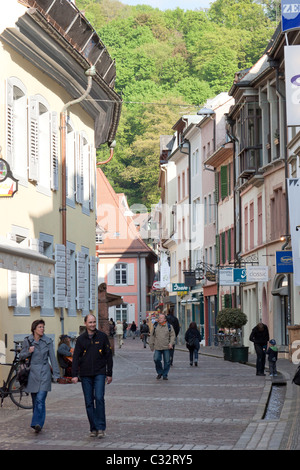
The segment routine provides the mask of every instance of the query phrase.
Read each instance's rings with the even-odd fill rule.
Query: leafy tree
[[[116,191],[125,192],[130,203],[141,202],[149,206],[158,200],[159,195],[157,185],[159,166],[159,135],[172,134],[172,127],[179,118],[182,112],[192,114],[209,98],[220,92],[230,90],[235,72],[249,67],[260,58],[275,29],[276,10],[279,0],[215,0],[207,10],[200,9],[193,11],[180,9],[161,11],[146,5],[128,6],[117,0],[76,0],[77,7],[82,10],[98,33],[110,54],[116,61],[116,91],[121,94],[123,101],[122,113],[117,135],[117,146],[112,160],[108,165],[104,165],[103,169]],[[107,159],[108,150],[105,146],[98,150],[98,158],[101,162]]]

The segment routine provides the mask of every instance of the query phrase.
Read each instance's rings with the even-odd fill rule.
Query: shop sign
[[[267,282],[269,279],[269,270],[268,266],[248,266],[247,269],[247,282]]]
[[[281,3],[282,28],[282,32],[288,31],[294,29],[298,29],[300,26],[300,1],[298,0],[282,0]]]
[[[187,286],[183,283],[172,283],[172,291],[174,292],[178,292],[182,293],[183,292],[187,292],[189,291],[189,287]]]
[[[277,273],[293,273],[293,260],[292,251],[277,251],[276,254],[276,267]]]
[[[7,163],[4,159],[0,158],[0,197],[13,197],[16,192],[17,192],[18,188],[18,180],[14,178],[9,166],[8,161]]]

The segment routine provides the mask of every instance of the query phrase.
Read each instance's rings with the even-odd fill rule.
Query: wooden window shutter
[[[59,153],[58,146],[58,117],[56,112],[51,113],[51,189],[57,191],[58,189],[58,157]]]
[[[13,165],[13,152],[14,132],[14,119],[13,104],[14,106],[13,97],[13,85],[7,80],[6,101],[6,158],[9,164]]]
[[[38,181],[39,169],[38,170],[39,164],[38,158],[39,156],[39,144],[38,127],[39,105],[38,101],[34,97],[30,97],[29,102],[29,179],[33,181]]]
[[[221,199],[223,200],[228,194],[228,167],[226,166],[221,166],[220,177],[221,175]]]
[[[55,308],[66,307],[66,249],[64,245],[56,244],[55,247],[55,259],[56,263],[55,268]]]
[[[31,306],[33,307],[44,306],[44,278],[41,276],[32,274],[30,275],[31,293]],[[30,239],[30,248],[33,250],[43,254],[44,251],[43,246],[43,242],[37,239]]]
[[[78,252],[77,255],[77,309],[79,310],[83,310],[85,306],[85,275],[86,277],[85,268],[85,254],[82,252]]]
[[[90,259],[90,288],[89,309],[91,310],[95,310],[96,306],[96,290],[97,284],[96,280],[97,268],[97,259],[99,258],[91,256]]]

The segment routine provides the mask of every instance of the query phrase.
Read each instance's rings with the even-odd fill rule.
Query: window
[[[251,250],[254,246],[254,203],[252,202],[250,203],[249,212],[250,234],[250,248]]]
[[[278,188],[273,191],[273,196],[271,199],[271,239],[273,240],[278,238],[282,235],[283,227],[285,227],[285,223],[286,203],[284,194],[282,188]]]
[[[122,263],[115,265],[115,281],[116,285],[126,285],[127,283],[127,264],[120,264]]]
[[[29,160],[28,164],[29,172],[29,180],[37,182],[40,190],[58,190],[58,121],[56,112],[51,113],[48,104],[44,98],[38,94],[29,98]]]
[[[262,210],[262,196],[259,196],[257,200],[258,221],[258,229],[257,227],[258,232],[257,237],[257,241],[258,245],[261,245],[262,243],[263,237],[262,230],[263,226],[263,222],[262,217],[263,217]]]
[[[116,306],[115,313],[115,320],[123,322],[125,320],[127,323],[128,321],[128,308],[126,304],[124,305]]]
[[[15,176],[24,184],[27,180],[27,165],[28,167],[27,156],[27,94],[26,89],[22,82],[15,77],[12,77],[7,80],[6,101],[6,150],[7,160]]]
[[[245,206],[244,211],[244,251],[247,251],[248,249],[248,206]]]
[[[14,315],[30,315],[30,276],[29,274],[17,271],[12,271],[8,270],[8,307],[14,307]],[[28,230],[21,227],[14,227],[13,232],[10,234],[10,238],[18,243],[24,248],[28,248],[29,244],[28,234]]]

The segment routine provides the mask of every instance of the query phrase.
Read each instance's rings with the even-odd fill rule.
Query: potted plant
[[[218,312],[216,323],[219,328],[224,328],[229,330],[229,339],[230,337],[229,345],[223,347],[224,357],[225,360],[229,360],[233,362],[242,362],[244,363],[248,361],[248,347],[243,346],[243,342],[241,328],[246,324],[248,320],[246,314],[242,312],[240,308],[224,308]]]

